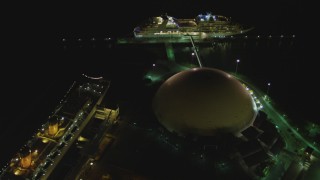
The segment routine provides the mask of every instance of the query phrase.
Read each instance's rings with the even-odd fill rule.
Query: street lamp
[[[235,74],[237,74],[238,64],[240,61],[238,58],[236,61],[236,67]]]
[[[271,83],[266,84],[268,85],[267,90],[267,94],[268,94]]]

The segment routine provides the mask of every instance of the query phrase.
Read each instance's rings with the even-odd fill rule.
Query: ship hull
[[[186,38],[187,40],[188,36],[191,36],[196,39],[204,39],[219,38],[223,38],[238,35],[240,35],[252,30],[254,28],[247,28],[249,29],[244,29],[240,31],[236,32],[212,32],[183,32],[167,33],[163,33],[159,31],[157,32],[148,32],[140,33],[134,32],[134,37],[137,38]]]

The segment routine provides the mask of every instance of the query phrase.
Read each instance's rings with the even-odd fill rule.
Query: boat
[[[222,15],[214,15],[210,13],[200,14],[192,19],[178,19],[168,15],[167,14],[150,18],[139,26],[135,27],[133,32],[135,38],[179,38],[189,36],[191,36],[196,39],[217,38],[222,38],[231,36],[236,35],[243,34],[253,29],[253,27],[247,27],[238,23],[235,23],[230,20],[232,19]]]

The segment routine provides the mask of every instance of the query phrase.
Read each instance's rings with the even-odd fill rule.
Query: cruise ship
[[[85,167],[85,165],[76,166],[76,163],[85,163],[90,164],[98,160],[109,144],[113,142],[113,138],[106,132],[117,123],[119,115],[119,108],[115,109],[110,109],[105,106],[104,98],[106,95],[111,82],[101,77],[93,77],[82,74],[81,77],[74,81],[56,108],[48,118],[28,141],[0,171],[0,179],[5,180],[27,180],[59,179],[58,177],[65,177],[65,179],[80,179],[84,176],[81,170],[72,171],[72,168],[78,168]],[[67,162],[68,165],[63,164]]]
[[[240,24],[232,22],[231,19],[221,15],[214,15],[210,13],[202,14],[197,16],[193,19],[178,19],[168,15],[167,14],[160,16],[150,18],[139,26],[134,28],[134,36],[137,38],[148,38],[177,37],[179,38],[187,36],[191,36],[198,39],[215,38],[222,38],[226,37],[245,33],[253,29],[253,27],[246,27]]]

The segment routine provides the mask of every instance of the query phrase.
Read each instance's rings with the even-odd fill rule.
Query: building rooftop
[[[256,107],[252,97],[249,93],[239,81],[231,75],[223,71],[212,68],[193,68],[193,69],[182,71],[172,76],[163,83],[158,90],[153,100],[153,109],[160,123],[171,132],[175,132],[181,135],[192,134],[203,136],[209,136],[224,133],[232,133],[236,134],[251,125],[256,115]]]

